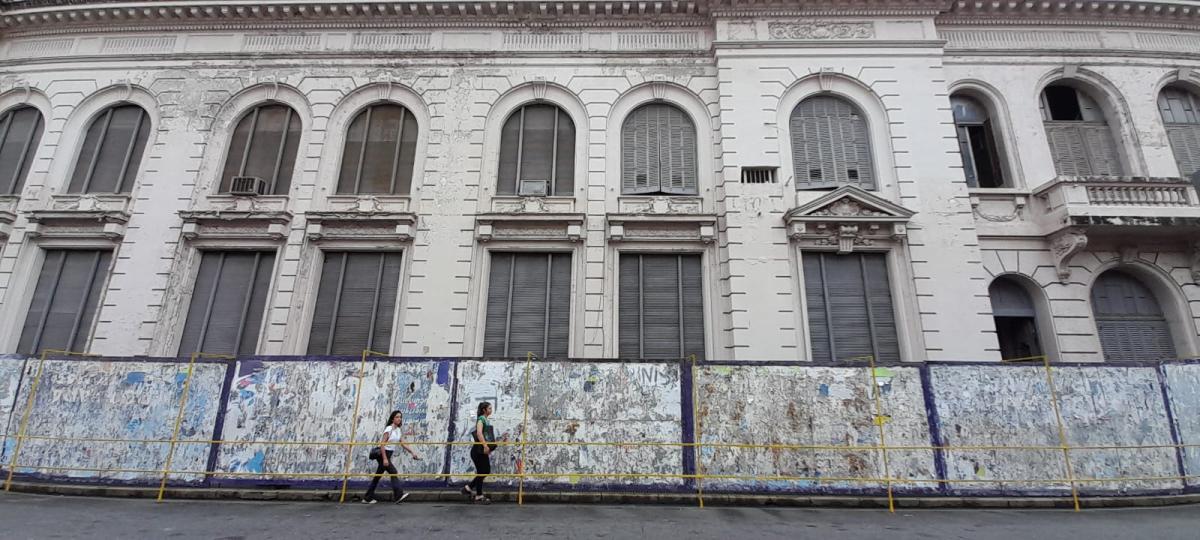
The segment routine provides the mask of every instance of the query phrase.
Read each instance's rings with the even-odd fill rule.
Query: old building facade
[[[103,354],[171,356],[193,352],[280,355],[356,354],[364,348],[404,356],[698,357],[743,360],[989,360],[1046,354],[1063,361],[1146,360],[1200,355],[1200,204],[1193,181],[1200,163],[1200,7],[1191,2],[740,1],[427,3],[314,1],[105,3],[6,0],[0,18],[0,352],[32,353],[50,347]]]

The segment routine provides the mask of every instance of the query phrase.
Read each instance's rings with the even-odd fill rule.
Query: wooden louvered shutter
[[[53,349],[83,352],[87,346],[92,324],[99,302],[103,284],[107,277],[111,251],[61,250],[48,250],[46,255],[26,318],[17,351],[26,354],[37,354],[44,349]]]
[[[663,120],[665,127],[660,131],[665,134],[663,164],[660,176],[661,188],[663,192],[671,194],[694,195],[698,193],[698,187],[696,175],[697,167],[697,146],[695,126],[683,111],[674,107],[664,106]]]
[[[23,106],[11,110],[0,116],[0,195],[19,195],[33,161],[43,130],[42,116],[36,108]]]
[[[270,103],[258,106],[241,118],[234,130],[222,177],[221,190],[228,192],[233,176],[250,176],[260,178],[267,184],[267,194],[285,195],[289,192],[294,168],[297,158],[299,140],[301,132],[301,122],[296,112],[289,106],[279,103]],[[369,135],[360,131],[365,142]]]
[[[854,185],[870,190],[876,187],[867,125],[862,115],[853,105],[837,97],[821,95],[807,99],[800,103],[792,113],[790,123],[795,180],[798,189],[822,189],[836,187],[840,185]]]
[[[1126,361],[1150,361],[1175,358],[1176,354],[1168,323],[1157,300],[1149,289],[1134,277],[1119,271],[1108,271],[1101,275],[1093,286],[1091,297],[1102,349],[1107,360]]]
[[[571,255],[566,253],[493,253],[485,329],[484,356],[523,356],[530,351],[542,358],[567,356],[569,348]]]
[[[137,173],[150,130],[150,122],[144,110],[136,105],[120,105],[108,108],[94,120],[85,135],[68,190],[71,193],[129,193]]]
[[[857,357],[873,356],[880,361],[899,361],[899,342],[895,323],[892,298],[885,257],[880,254],[860,254],[840,255],[828,253],[806,252],[803,256],[803,265],[811,344],[814,360],[845,360]]]
[[[205,252],[202,258],[185,325],[179,351],[181,355],[199,352],[214,354],[254,354],[261,329],[275,255],[271,252]]]
[[[1197,190],[1200,190],[1200,176],[1196,176],[1200,169],[1200,124],[1177,124],[1175,125],[1167,125],[1166,129],[1171,147],[1182,177],[1189,178],[1196,184]]]
[[[1092,170],[1092,174],[1100,176],[1119,176],[1121,172],[1117,146],[1109,126],[1104,123],[1089,123],[1080,127]]]
[[[650,120],[647,110],[644,106],[631,113],[622,128],[622,194],[644,194],[657,192],[659,188],[656,175],[652,177],[651,165],[652,159],[656,166],[657,152],[652,146],[650,140]]]
[[[622,194],[639,194],[660,193],[694,195],[698,193],[697,170],[697,138],[694,122],[681,110],[669,104],[653,103],[635,109],[626,120],[622,128]]]
[[[704,357],[703,278],[700,255],[649,255],[627,254],[621,256],[620,266],[619,317],[619,356],[629,358],[682,358],[692,355]]]
[[[1077,122],[1055,121],[1046,121],[1044,124],[1057,174],[1061,176],[1088,176],[1094,174],[1085,147],[1085,143],[1082,131],[1076,126]]]
[[[554,158],[555,162],[553,176],[553,186],[552,195],[561,196],[570,196],[574,195],[575,150],[576,134],[574,123],[566,112],[561,109],[557,109],[557,126]]]
[[[957,139],[965,177],[969,187],[979,187],[978,179],[975,164],[970,138],[967,126],[960,125],[956,127]]]
[[[329,354],[338,355],[360,354],[364,349],[385,353],[390,352],[391,333],[402,258],[399,252],[369,253],[330,252],[325,256],[308,348],[308,354],[319,355]]]

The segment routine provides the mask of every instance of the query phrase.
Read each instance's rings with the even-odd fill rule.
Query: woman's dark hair
[[[393,424],[393,421],[397,414],[403,416],[402,411],[398,410],[393,410],[388,417],[387,424],[386,422],[385,427]]]
[[[489,402],[485,401],[479,404],[477,410],[477,416],[483,416],[485,411],[492,405]]]

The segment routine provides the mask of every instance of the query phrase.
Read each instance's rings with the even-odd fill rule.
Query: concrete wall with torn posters
[[[1196,446],[1180,448],[1180,460],[1186,475],[1192,477],[1187,480],[1188,487],[1200,486],[1200,414],[1196,414],[1200,409],[1200,364],[1168,364],[1163,366],[1166,387],[1179,444]]]
[[[187,361],[127,359],[88,359],[46,360],[34,397],[34,403],[25,428],[25,438],[19,457],[17,472],[92,481],[143,481],[159,479],[174,431],[189,367]],[[195,363],[182,416],[172,470],[201,473],[207,470],[213,436],[226,369],[225,363]],[[15,401],[19,405],[9,428],[14,431],[34,385],[25,382],[33,381],[40,361],[31,359],[25,364],[25,373]],[[191,482],[203,480],[203,474],[174,474],[171,479]],[[61,437],[87,439],[118,439],[131,442],[90,441],[78,442],[54,440]],[[62,470],[64,466],[83,470]]]
[[[350,428],[361,380],[362,396],[358,403],[359,421],[354,440],[364,442],[378,441],[391,410],[404,412],[404,436],[406,441],[437,442],[445,440],[449,418],[452,365],[450,361],[403,361],[371,360],[360,375],[361,362],[358,358],[321,360],[255,358],[238,361],[221,428],[223,443],[220,448],[214,483],[227,483],[231,480],[253,480],[257,483],[287,484],[339,480],[350,456],[350,473],[374,473],[374,463],[368,459],[369,445],[348,447]],[[400,459],[394,460],[401,473],[436,475],[442,471],[444,450],[440,445],[413,446],[423,460]],[[335,444],[287,444],[283,443],[331,443]]]
[[[1180,480],[1155,480],[1179,475],[1175,449],[1162,392],[1155,367],[1055,367],[1053,373],[1064,433],[1070,447],[1071,474],[1067,475],[1066,458],[1060,448],[1059,426],[1045,369],[1040,366],[958,366],[942,365],[929,368],[941,439],[945,446],[1048,446],[1050,450],[973,449],[944,451],[947,477],[952,489],[963,491],[1032,492],[1064,492],[1069,489],[1068,481],[1048,482],[1044,479],[1075,479],[1081,492],[1117,493],[1168,490],[1182,488]],[[1153,448],[1113,449],[1103,447],[1116,446],[1159,446]],[[1114,476],[1144,480],[1103,481]]]
[[[528,436],[532,444],[525,446],[524,471],[536,477],[526,478],[526,484],[560,484],[586,487],[645,485],[649,486],[682,485],[682,479],[623,476],[636,474],[682,474],[684,453],[680,445],[657,445],[653,443],[677,443],[682,440],[680,371],[678,363],[623,363],[533,362],[529,377]],[[460,364],[455,425],[455,441],[470,442],[478,402],[491,401],[495,409],[491,419],[498,439],[507,438],[514,445],[501,447],[492,457],[493,473],[514,473],[521,456],[525,363],[467,361]],[[467,446],[454,446],[450,468],[455,474],[473,471]],[[586,445],[560,444],[576,442],[597,442],[610,444]],[[644,446],[613,444],[625,442],[652,443]],[[588,476],[600,473],[617,476]]]
[[[6,469],[8,458],[16,442],[14,438],[19,420],[19,415],[14,419],[13,410],[21,410],[16,403],[16,396],[21,380],[21,375],[26,359],[21,356],[13,356],[5,355],[0,357],[0,469]]]
[[[886,475],[880,451],[872,448],[846,449],[837,447],[873,447],[881,442],[873,386],[877,387],[888,446],[929,446],[929,435],[919,370],[915,367],[877,367],[873,378],[870,368],[710,365],[697,369],[697,421],[700,435],[699,471],[719,478],[704,481],[705,489],[830,491],[876,490],[886,483],[878,480],[861,481],[852,479],[882,479]],[[889,472],[898,488],[930,488],[937,487],[933,450],[891,450],[889,454]],[[820,449],[744,448],[725,446],[733,444],[826,446]],[[804,480],[772,480],[783,476],[808,478]],[[741,477],[767,477],[764,481]]]

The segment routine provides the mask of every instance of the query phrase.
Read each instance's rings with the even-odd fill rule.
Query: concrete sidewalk
[[[176,501],[157,503],[148,500],[94,498],[0,493],[0,537],[12,540],[41,538],[207,538],[235,539],[416,538],[647,538],[651,539],[770,538],[838,540],[874,538],[893,540],[942,539],[1009,540],[1014,538],[1112,540],[1151,538],[1158,540],[1195,540],[1200,529],[1200,508],[1194,506],[1136,509],[1096,509],[1078,513],[1062,510],[1029,510],[935,509],[902,510],[893,515],[877,509],[716,508],[660,506],[536,505],[519,506],[501,503],[481,507],[464,503],[346,504],[299,502]]]

